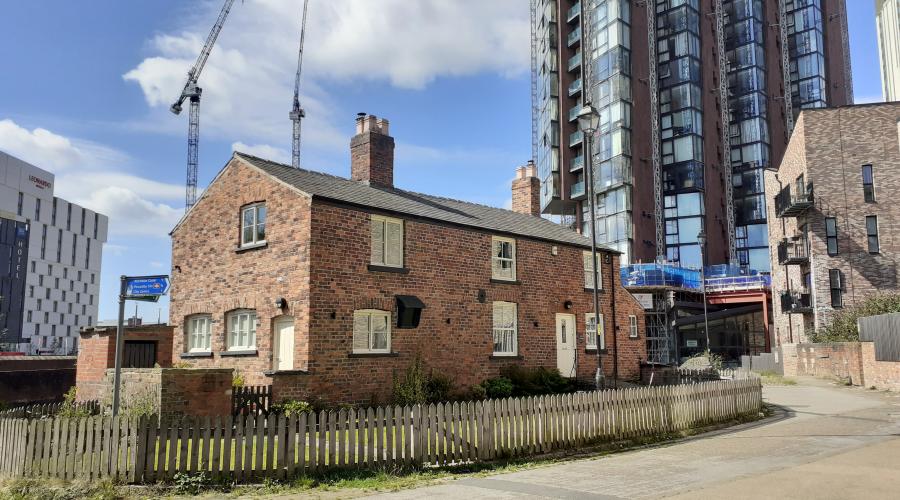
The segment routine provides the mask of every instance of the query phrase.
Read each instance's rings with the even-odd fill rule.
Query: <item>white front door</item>
[[[275,321],[274,327],[275,335],[274,344],[275,348],[274,353],[274,370],[294,370],[294,319],[291,317],[284,317]]]
[[[577,333],[575,316],[570,314],[556,314],[556,321],[557,359],[557,366],[562,376],[570,378],[575,377],[576,345],[576,337]]]

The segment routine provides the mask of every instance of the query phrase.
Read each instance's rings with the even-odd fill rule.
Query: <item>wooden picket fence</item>
[[[65,403],[59,402],[54,403],[50,403],[26,405],[0,411],[0,418],[35,418],[50,417],[56,415],[63,407]],[[73,404],[73,409],[86,412],[92,415],[99,415],[103,409],[99,401],[87,401]]]
[[[757,377],[677,386],[652,387],[486,401],[325,411],[290,416],[274,415],[209,417],[159,421],[154,417],[130,418],[102,416],[79,418],[0,418],[0,477],[37,477],[97,479],[109,477],[132,483],[169,480],[179,473],[205,473],[239,482],[316,473],[337,468],[368,468],[447,465],[537,454],[612,440],[660,435],[758,413],[761,407],[761,385]]]

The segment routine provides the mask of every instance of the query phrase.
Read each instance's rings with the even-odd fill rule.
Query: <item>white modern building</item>
[[[9,328],[10,335],[0,345],[2,349],[23,351],[29,354],[67,354],[76,352],[80,328],[97,322],[100,276],[103,244],[107,241],[108,217],[54,196],[55,176],[48,172],[0,151],[0,218],[28,224],[27,266],[24,286],[6,288],[22,290],[24,306],[21,316],[21,326],[16,333],[16,324]],[[0,262],[0,267],[6,266],[6,262]]]
[[[888,102],[895,101],[900,101],[900,0],[875,0],[875,9],[883,92],[884,100]]]

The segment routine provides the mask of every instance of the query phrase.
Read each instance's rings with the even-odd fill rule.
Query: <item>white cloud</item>
[[[0,149],[42,168],[56,173],[55,191],[56,195],[108,216],[110,220],[110,237],[133,235],[165,237],[181,216],[183,209],[178,208],[184,199],[184,187],[152,180],[128,173],[123,169],[129,161],[128,156],[116,150],[92,142],[69,138],[41,128],[29,130],[8,119],[0,120]]]
[[[232,143],[232,150],[241,152],[267,159],[272,161],[279,162],[286,164],[290,164],[292,160],[291,156],[291,152],[284,149],[275,147],[267,144],[249,145],[239,142]]]
[[[514,76],[528,70],[529,32],[527,3],[517,0],[378,0],[331,0],[310,2],[300,100],[307,113],[303,123],[303,148],[337,152],[346,149],[349,121],[336,127],[334,120],[338,106],[330,88],[333,82],[361,81],[385,81],[402,88],[421,89],[436,78],[490,72]],[[198,82],[203,89],[201,133],[249,144],[268,144],[275,148],[289,148],[291,129],[289,119],[299,37],[301,2],[287,0],[250,0],[234,6]],[[139,85],[153,111],[167,109],[180,93],[188,70],[194,62],[221,4],[217,2],[208,2],[180,28],[157,36],[149,42],[150,55],[122,77]],[[141,125],[147,130],[184,132],[184,127],[171,128],[172,116],[167,113],[150,112],[148,121],[161,123]]]

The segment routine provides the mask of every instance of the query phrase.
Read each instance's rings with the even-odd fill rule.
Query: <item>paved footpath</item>
[[[373,498],[413,499],[426,498],[504,499],[509,498],[601,499],[643,498],[842,498],[900,498],[900,394],[834,386],[816,379],[801,379],[801,386],[764,387],[764,399],[784,409],[769,419],[666,445],[592,459],[586,459],[511,473],[460,479],[433,486],[379,495]]]

